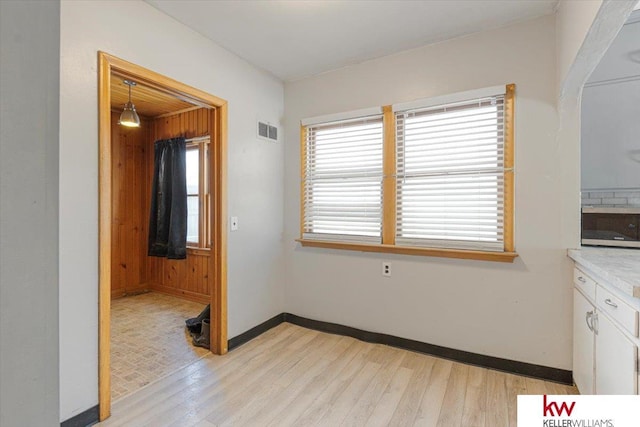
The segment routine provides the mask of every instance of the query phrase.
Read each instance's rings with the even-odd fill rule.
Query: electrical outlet
[[[383,261],[382,266],[382,275],[386,277],[391,277],[391,263],[386,261]]]
[[[238,217],[236,216],[232,216],[230,222],[231,226],[230,224],[231,231],[237,231],[238,229]]]

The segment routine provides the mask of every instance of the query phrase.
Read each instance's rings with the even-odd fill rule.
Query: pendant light
[[[129,86],[129,101],[124,105],[124,109],[120,116],[119,124],[126,127],[140,127],[140,119],[135,109],[134,105],[131,101],[131,88],[136,85],[136,82],[129,80],[123,80],[123,83]]]

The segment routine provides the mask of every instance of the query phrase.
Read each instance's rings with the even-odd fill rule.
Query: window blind
[[[397,183],[396,244],[461,249],[472,249],[490,251],[504,251],[504,94],[484,98],[431,107],[396,112],[396,159]]]
[[[303,186],[303,239],[341,241],[352,241],[381,243],[381,230],[383,159],[383,124],[382,115],[378,115],[355,119],[306,126]]]

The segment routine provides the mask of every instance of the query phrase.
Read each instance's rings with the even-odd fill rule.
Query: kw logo
[[[571,416],[571,414],[574,409],[576,403],[575,401],[568,405],[567,406],[567,402],[562,402],[560,407],[557,402],[550,401],[552,402],[547,403],[547,395],[543,395],[543,416],[562,416],[565,411],[567,416]]]

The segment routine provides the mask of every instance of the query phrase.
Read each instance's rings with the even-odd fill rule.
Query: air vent
[[[277,131],[277,127],[271,125],[267,123],[262,122],[258,122],[258,137],[274,142],[278,141]]]

